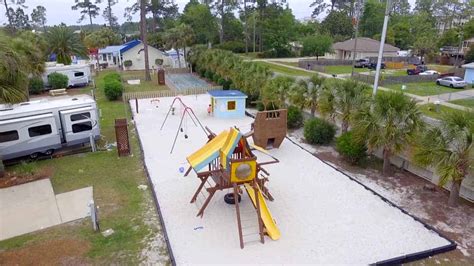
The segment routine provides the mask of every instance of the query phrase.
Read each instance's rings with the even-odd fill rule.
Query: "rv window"
[[[85,131],[90,131],[92,128],[92,123],[90,122],[84,122],[82,123],[77,123],[72,125],[72,129],[73,133],[77,133]]]
[[[84,113],[74,114],[70,116],[71,123],[72,122],[80,120],[90,119],[91,115],[90,116],[90,112],[86,112]]]
[[[0,132],[0,143],[2,143],[17,140],[19,139],[18,131],[14,130],[16,131],[12,131]]]
[[[49,125],[43,125],[29,128],[28,130],[29,134],[30,137],[34,137],[38,136],[45,135],[52,133],[52,130],[51,125],[47,124]]]
[[[76,77],[80,77],[84,76],[84,72],[75,72],[74,75]]]

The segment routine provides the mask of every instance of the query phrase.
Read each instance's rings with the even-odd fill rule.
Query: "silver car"
[[[447,86],[453,88],[464,88],[467,84],[462,78],[453,76],[447,76],[449,77],[444,77],[436,80],[436,84],[438,85]]]

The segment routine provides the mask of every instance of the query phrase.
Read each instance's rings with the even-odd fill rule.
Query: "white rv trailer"
[[[50,74],[55,72],[63,74],[68,77],[68,87],[81,86],[87,85],[91,80],[91,75],[90,66],[86,64],[76,64],[72,65],[56,64],[52,64],[50,63],[46,65],[45,71],[42,77],[45,85],[49,86],[48,81],[48,77]]]
[[[12,105],[0,105],[0,155],[4,160],[25,156],[36,157],[40,154],[50,155],[56,150],[60,148],[89,142],[91,136],[97,140],[100,136],[99,117],[96,103],[93,98],[87,95],[78,95],[76,96],[50,97],[28,102]]]

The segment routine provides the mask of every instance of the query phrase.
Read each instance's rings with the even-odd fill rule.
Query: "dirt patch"
[[[85,241],[73,239],[55,239],[53,240],[49,240],[42,242],[37,242],[22,248],[7,251],[0,253],[0,264],[5,265],[87,265],[91,263],[85,259],[85,254],[89,249],[89,243]]]
[[[389,176],[382,176],[380,169],[376,165],[363,168],[349,164],[340,158],[334,148],[325,146],[323,149],[316,148],[315,155],[322,160],[330,163],[393,202],[413,215],[435,228],[447,237],[456,242],[459,247],[454,251],[445,253],[423,260],[413,263],[419,265],[427,265],[453,263],[459,264],[474,265],[474,204],[465,200],[461,199],[457,207],[451,207],[447,205],[449,192],[436,186],[432,187],[432,183],[409,172],[392,167],[393,173]]]
[[[14,171],[8,171],[6,172],[4,177],[0,179],[0,188],[5,188],[17,185],[28,183],[34,181],[51,177],[54,171],[50,168],[43,168],[41,169],[36,169],[33,171],[25,173],[22,173]]]

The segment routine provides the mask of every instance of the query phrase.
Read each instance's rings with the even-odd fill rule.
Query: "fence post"
[[[135,98],[136,110],[137,115],[139,113],[138,102],[138,98]]]

